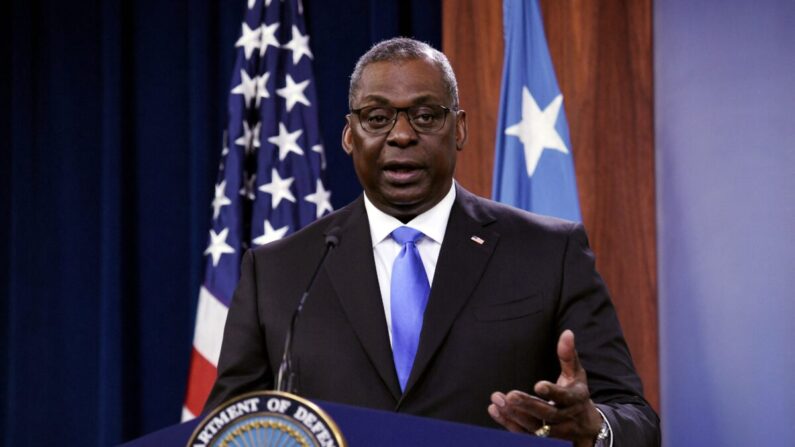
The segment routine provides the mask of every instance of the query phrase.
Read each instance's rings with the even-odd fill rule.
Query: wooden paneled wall
[[[659,411],[659,384],[653,109],[652,0],[542,0],[541,5],[549,47],[563,96],[569,125],[583,219],[597,258],[597,267],[608,284],[636,365],[643,380],[647,398]],[[456,178],[469,190],[490,197],[503,53],[502,2],[498,0],[443,0],[443,49],[450,59],[458,77],[462,108],[468,112],[469,140],[459,158]]]

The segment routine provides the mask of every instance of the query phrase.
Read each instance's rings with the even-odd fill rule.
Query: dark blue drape
[[[210,204],[219,156],[233,55],[245,1],[192,0],[124,2],[117,0],[67,2],[14,0],[0,4],[0,62],[2,66],[0,140],[0,349],[3,355],[0,365],[0,443],[4,445],[111,445],[178,422],[184,395],[197,295],[210,215]],[[333,203],[338,208],[360,192],[349,158],[338,147],[347,106],[347,81],[356,59],[376,40],[396,35],[410,35],[440,46],[441,14],[439,1],[357,0],[338,2],[303,0],[312,46]]]

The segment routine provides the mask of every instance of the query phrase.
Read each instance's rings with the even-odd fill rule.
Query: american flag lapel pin
[[[476,243],[480,245],[483,245],[485,242],[485,240],[476,235],[472,235],[470,239]]]

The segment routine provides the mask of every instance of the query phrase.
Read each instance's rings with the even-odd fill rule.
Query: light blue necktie
[[[405,390],[417,350],[422,326],[424,312],[428,299],[430,288],[427,276],[419,253],[415,243],[422,237],[423,233],[410,227],[402,226],[392,232],[391,237],[403,247],[393,263],[391,282],[391,299],[392,343],[393,355],[401,390]]]

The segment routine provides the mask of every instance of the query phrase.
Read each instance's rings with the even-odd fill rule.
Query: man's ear
[[[354,146],[353,145],[353,138],[351,129],[350,116],[346,116],[346,123],[343,129],[342,134],[342,146],[344,150],[348,155],[352,154]]]
[[[463,109],[456,112],[456,133],[455,137],[457,150],[461,151],[467,139],[468,132],[466,118],[466,113]]]

